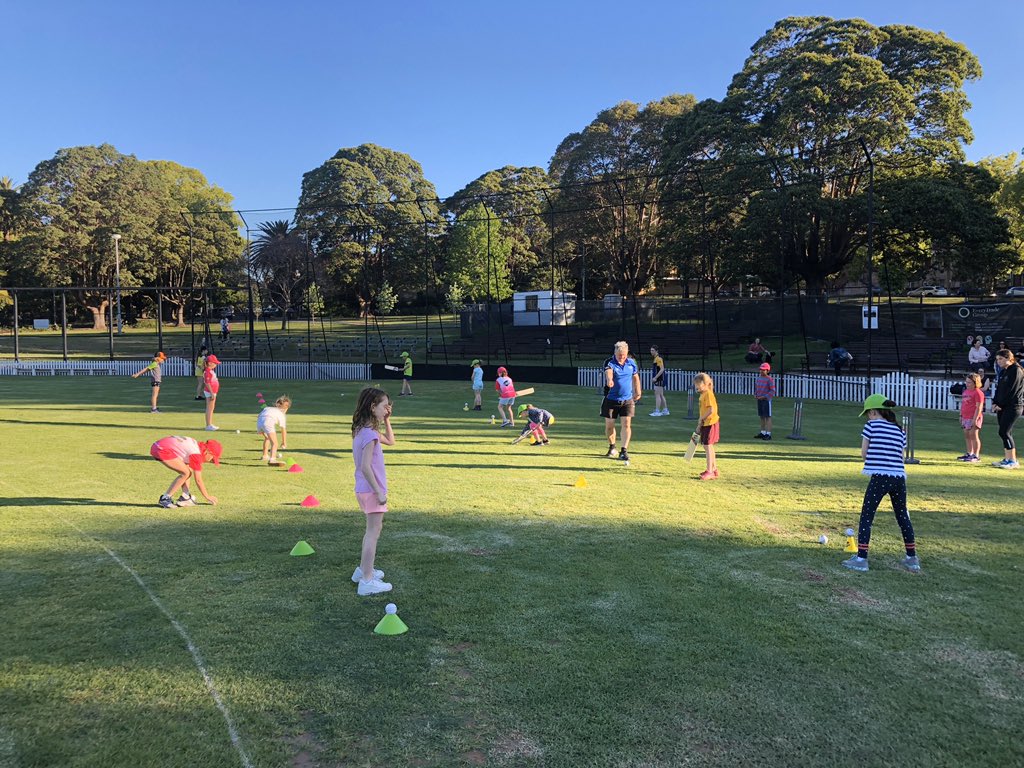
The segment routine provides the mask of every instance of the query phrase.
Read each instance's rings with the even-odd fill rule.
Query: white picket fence
[[[847,402],[858,402],[863,400],[867,392],[884,394],[900,406],[937,410],[948,410],[960,407],[948,389],[957,381],[918,378],[905,373],[895,372],[871,379],[871,387],[867,388],[867,378],[863,376],[820,376],[801,374],[786,374],[775,377],[778,395],[784,397]],[[741,395],[753,395],[756,372],[712,372],[715,391],[720,394]],[[698,372],[666,369],[666,387],[668,391],[685,392],[691,389],[693,378]],[[604,385],[604,370],[599,368],[579,368],[578,386],[594,389]],[[649,369],[640,372],[642,387],[650,390],[652,374]]]
[[[217,366],[217,373],[219,378],[249,378],[269,380],[368,381],[372,378],[370,366],[359,363],[322,363],[249,361],[224,361]],[[18,376],[107,375],[131,375],[150,364],[151,360],[138,360],[84,361],[67,361],[0,362],[0,375]],[[192,361],[184,358],[168,358],[162,365],[163,376],[194,376],[194,365]]]

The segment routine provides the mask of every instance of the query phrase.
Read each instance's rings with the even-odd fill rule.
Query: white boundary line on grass
[[[74,523],[62,517],[60,519],[99,546],[115,562],[130,575],[146,594],[159,611],[163,614],[185,642],[188,650],[216,706],[224,717],[231,742],[238,754],[244,768],[252,768],[253,764],[242,745],[239,734],[228,709],[216,687],[200,653],[185,627],[174,617],[134,569],[100,541],[83,530]]]

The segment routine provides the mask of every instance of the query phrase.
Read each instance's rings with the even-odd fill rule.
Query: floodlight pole
[[[114,244],[115,256],[115,283],[117,310],[117,333],[119,336],[123,334],[122,317],[120,279],[119,254],[119,242],[121,238],[120,234],[116,233],[111,235]]]
[[[867,267],[867,343],[866,347],[867,359],[867,379],[865,397],[871,394],[872,360],[872,329],[873,275],[873,241],[874,219],[873,186],[873,175],[874,167],[871,154],[862,136],[858,140],[868,162],[869,179],[868,188]]]

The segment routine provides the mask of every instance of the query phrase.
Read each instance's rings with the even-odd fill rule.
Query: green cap
[[[874,409],[876,410],[886,408],[885,403],[890,401],[885,395],[876,393],[871,395],[865,399],[861,416],[865,415],[870,410]]]
[[[400,353],[401,358],[402,357],[409,357],[409,353],[405,351],[404,351]]]
[[[524,411],[528,409],[528,404],[522,404],[518,406],[517,414],[522,414],[523,412]]]
[[[474,366],[481,363],[480,359],[473,359],[470,365],[473,366]]]

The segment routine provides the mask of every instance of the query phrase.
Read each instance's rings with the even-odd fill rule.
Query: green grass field
[[[910,469],[910,502],[924,570],[919,576],[899,570],[900,534],[887,505],[877,517],[869,574],[841,569],[843,529],[855,525],[866,480],[860,475],[858,407],[807,403],[803,442],[789,441],[790,404],[778,400],[775,441],[759,442],[752,398],[722,397],[721,480],[701,484],[702,453],[689,465],[680,458],[691,426],[676,394],[670,418],[637,417],[630,469],[607,459],[594,393],[542,384],[532,399],[557,414],[549,448],[510,447],[511,433],[488,424],[492,398],[482,414],[462,411],[467,385],[419,381],[415,397],[395,401],[396,446],[386,449],[391,503],[377,557],[396,589],[388,596],[359,599],[349,578],[357,562],[364,521],[354,505],[349,426],[357,383],[277,383],[224,379],[218,419],[225,448],[223,464],[204,473],[220,505],[164,510],[155,503],[172,475],[147,455],[151,441],[172,433],[206,437],[190,379],[168,379],[161,396],[162,415],[148,413],[148,382],[94,377],[1,379],[0,536],[0,766],[609,766],[631,768],[694,765],[1007,766],[1024,764],[1024,622],[1020,619],[1023,474],[955,463],[963,447],[954,414],[919,413],[916,451],[923,464]],[[260,465],[255,391],[291,394],[289,454],[306,469],[298,475]],[[371,633],[391,600],[411,632],[392,638]],[[317,549],[310,558],[288,556],[300,538]],[[999,454],[991,424],[983,437],[987,459]],[[298,506],[308,493],[322,500],[317,510]]]

